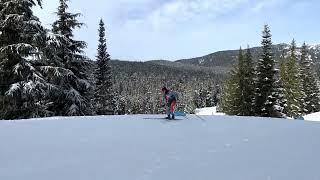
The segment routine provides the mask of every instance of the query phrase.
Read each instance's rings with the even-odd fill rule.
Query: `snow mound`
[[[318,113],[315,113],[304,116],[304,120],[311,121],[319,121],[320,123],[320,112],[316,112]]]
[[[226,115],[223,113],[218,113],[217,111],[217,107],[209,107],[205,108],[200,108],[195,110],[195,114],[198,115]]]

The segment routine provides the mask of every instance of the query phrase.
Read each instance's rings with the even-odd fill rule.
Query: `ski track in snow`
[[[139,115],[135,116],[115,116],[56,118],[50,118],[21,121],[0,121],[0,179],[7,180],[57,180],[86,180],[90,179],[99,180],[165,180],[210,180],[214,179],[225,180],[299,180],[303,179],[320,180],[320,174],[318,170],[320,159],[317,154],[320,150],[320,123],[266,118],[214,116],[198,116],[190,115],[185,120],[177,121],[168,121],[160,119],[162,115]]]

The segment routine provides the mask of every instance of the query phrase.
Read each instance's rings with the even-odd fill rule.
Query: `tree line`
[[[320,96],[319,81],[314,70],[312,60],[308,53],[307,45],[304,43],[300,51],[297,51],[296,43],[294,39],[291,44],[289,53],[283,53],[278,63],[275,59],[271,49],[272,44],[270,26],[265,25],[262,37],[262,42],[263,52],[259,61],[255,64],[252,60],[252,56],[249,48],[244,52],[240,49],[238,60],[238,64],[235,65],[224,85],[223,92],[219,106],[220,111],[224,112],[229,115],[248,116],[277,117],[288,117],[299,118],[304,115],[320,111]]]

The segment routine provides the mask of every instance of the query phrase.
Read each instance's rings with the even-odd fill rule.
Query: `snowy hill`
[[[169,121],[161,119],[162,115],[143,115],[135,116],[82,117],[62,118],[48,118],[44,120],[8,121],[0,121],[1,146],[0,151],[0,180],[107,180],[222,180],[313,180],[320,179],[319,164],[320,140],[320,123],[314,122],[285,120],[279,119],[247,118],[220,116],[187,116],[185,120]]]
[[[304,119],[308,121],[320,121],[320,112],[316,112],[318,113],[315,113],[304,116]]]

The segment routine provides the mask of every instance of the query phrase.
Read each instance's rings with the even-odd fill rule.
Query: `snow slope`
[[[320,140],[320,124],[316,122],[298,121],[276,119],[218,116],[189,116],[184,120],[170,121],[162,120],[160,115],[140,115],[138,116],[80,117],[66,118],[48,118],[44,120],[8,121],[0,121],[0,180],[7,180],[161,180],[316,180],[320,179],[319,167],[320,163]]]
[[[315,113],[304,116],[304,119],[308,121],[320,121],[320,112],[316,112],[318,113]]]

